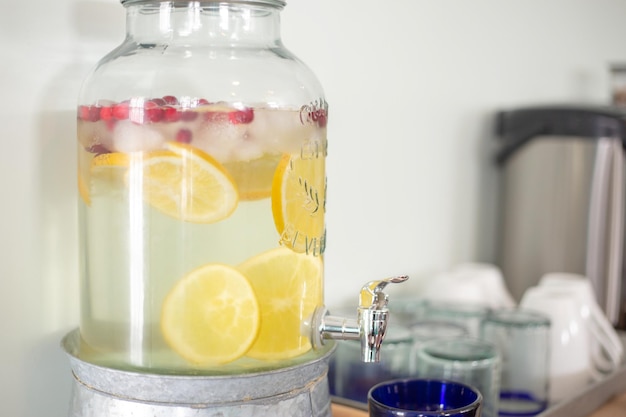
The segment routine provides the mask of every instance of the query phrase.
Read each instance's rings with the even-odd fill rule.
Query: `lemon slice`
[[[310,317],[316,306],[322,305],[322,276],[323,264],[321,258],[298,253],[286,248],[282,247],[268,251],[249,259],[237,268],[247,277],[255,292],[261,315],[261,327],[256,341],[247,353],[250,357],[267,360],[284,359],[300,355],[311,349],[309,338],[301,334],[302,322]]]
[[[123,186],[124,174],[130,163],[130,159],[128,155],[121,153],[107,153],[95,155],[82,149],[79,149],[78,174],[78,188],[79,194],[87,206],[91,206],[92,194],[97,194],[101,192],[105,192],[103,187],[109,187],[116,181]]]
[[[228,217],[236,209],[238,202],[238,194],[234,181],[221,164],[205,153],[195,148],[173,142],[168,144],[169,151],[156,151],[144,153],[142,172],[143,190],[147,201],[158,210],[172,217],[185,221],[197,223],[213,223]],[[132,168],[128,176],[128,181],[133,182]]]
[[[123,185],[124,176],[132,161],[140,160],[140,154],[136,154],[134,159],[129,154],[116,152],[114,153],[108,153],[97,155],[92,159],[90,172],[91,178],[96,178],[103,181],[121,182]]]
[[[87,206],[91,206],[91,199],[88,182],[81,173],[82,172],[78,171],[77,176],[78,193],[80,197]]]
[[[131,156],[126,153],[108,153],[97,155],[92,157],[85,181],[86,188],[82,191],[88,193],[91,202],[92,197],[110,194],[125,190],[125,176],[131,164]],[[136,159],[141,156],[138,155],[133,158]]]
[[[237,185],[240,200],[257,200],[270,197],[271,195],[272,184],[274,173],[281,158],[281,154],[266,154],[260,158],[248,161],[238,161],[224,162],[224,166],[231,175]]]
[[[322,156],[305,158],[293,155],[285,155],[279,163],[273,179],[272,192],[272,209],[275,226],[280,236],[281,244],[298,252],[316,255],[323,253],[325,246],[325,226],[324,222],[326,191],[325,160]]]
[[[191,272],[177,283],[165,298],[162,309],[161,324],[162,333],[169,346],[183,358],[198,365],[221,364],[233,361],[245,354],[256,338],[260,322],[259,308],[253,290],[245,276],[232,267],[220,264],[207,264]]]
[[[91,177],[90,173],[93,156],[90,152],[88,152],[81,146],[79,146],[78,153],[77,186],[78,184],[78,194],[83,201],[87,206],[91,206],[90,184],[91,182],[90,177]]]
[[[122,153],[107,153],[96,156],[91,163],[91,177],[111,187],[119,187],[123,178],[133,193],[133,187],[138,183],[147,202],[160,211],[172,217],[185,221],[199,223],[212,223],[226,218],[236,209],[238,202],[238,193],[234,181],[222,165],[207,154],[193,147],[173,142],[168,144],[168,150],[158,150],[146,152]]]

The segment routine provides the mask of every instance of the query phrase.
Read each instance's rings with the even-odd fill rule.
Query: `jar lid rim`
[[[125,5],[129,4],[138,3],[157,2],[166,1],[174,3],[187,3],[193,1],[208,3],[236,3],[251,4],[272,6],[282,8],[286,5],[286,0],[120,0],[121,4]]]

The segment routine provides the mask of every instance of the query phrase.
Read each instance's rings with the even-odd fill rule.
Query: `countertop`
[[[626,392],[620,395],[613,398],[590,415],[590,417],[622,417],[626,416]]]
[[[608,402],[588,416],[590,417],[626,417],[626,393],[612,398]],[[368,412],[339,404],[332,404],[332,409],[333,417],[368,417]]]
[[[368,412],[358,409],[349,407],[344,405],[332,403],[334,404],[331,404],[332,412],[333,417],[368,417]]]

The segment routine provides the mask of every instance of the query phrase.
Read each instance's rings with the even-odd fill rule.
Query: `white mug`
[[[584,276],[568,273],[551,273],[543,276],[539,282],[539,286],[553,288],[557,288],[562,291],[570,292],[578,298],[579,304],[579,313],[587,323],[593,336],[590,340],[592,359],[602,372],[611,372],[617,369],[622,362],[624,354],[624,347],[617,333],[597,303],[591,282]]]
[[[526,290],[520,302],[520,308],[542,312],[550,318],[551,324],[550,380],[549,397],[552,403],[560,401],[581,391],[592,381],[601,379],[603,376],[602,371],[592,359],[591,340],[597,336],[591,331],[587,321],[580,315],[580,304],[577,294],[548,286],[536,286]]]
[[[516,302],[510,293],[507,287],[501,270],[495,265],[484,263],[472,262],[474,263],[462,263],[453,268],[453,272],[459,277],[458,279],[471,282],[482,290],[485,298],[490,308],[512,308],[516,306]]]
[[[437,276],[430,280],[424,290],[423,297],[433,302],[448,303],[464,303],[479,304],[491,308],[512,308],[516,304],[506,286],[500,269],[494,265],[483,263],[464,263],[454,267],[451,271]]]

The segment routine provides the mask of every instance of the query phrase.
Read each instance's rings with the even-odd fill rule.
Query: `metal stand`
[[[253,374],[218,376],[191,376],[159,375],[116,370],[94,365],[80,360],[76,354],[80,336],[76,329],[65,336],[62,344],[70,359],[74,382],[69,417],[266,417],[331,417],[330,400],[327,377],[328,364],[332,349],[324,356],[305,364],[283,369]]]

